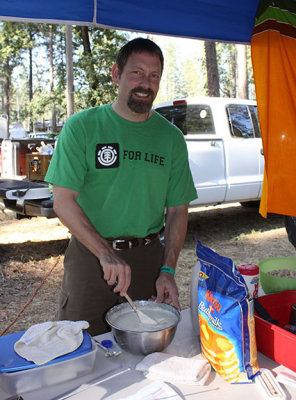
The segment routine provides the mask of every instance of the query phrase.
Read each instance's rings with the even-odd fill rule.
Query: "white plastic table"
[[[135,366],[144,356],[136,356],[124,351],[119,357],[112,359],[106,358],[102,350],[98,349],[94,370],[91,374],[85,376],[53,387],[49,387],[36,391],[22,394],[24,400],[60,400],[68,398],[70,400],[117,400],[133,394],[145,386],[149,385],[152,381],[145,378],[143,374],[134,369]],[[170,385],[183,399],[190,400],[259,400],[264,398],[260,391],[258,386],[254,383],[246,384],[230,384],[226,382],[213,370],[206,386]],[[173,343],[164,351],[171,354],[181,355],[185,352],[195,354],[200,351],[198,338],[195,333],[192,327],[191,320],[190,309],[186,309],[181,312],[181,320],[177,328]],[[285,368],[258,352],[258,360],[260,368],[266,368],[272,371],[276,375]],[[284,391],[288,400],[296,399],[296,387],[281,385]],[[107,338],[112,339],[111,333],[96,336],[100,341]],[[0,400],[6,400],[10,396],[0,389]],[[78,388],[83,391],[74,395],[66,397],[66,395]]]

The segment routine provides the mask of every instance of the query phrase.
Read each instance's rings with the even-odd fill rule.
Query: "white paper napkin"
[[[193,385],[205,385],[210,374],[211,370],[210,363],[204,359],[188,358],[180,357],[158,352],[156,352],[146,356],[141,362],[136,365],[136,370],[143,372],[148,379],[161,380],[168,382],[175,383]]]
[[[59,356],[69,353],[77,349],[81,344],[83,340],[83,334],[82,330],[89,328],[89,323],[86,321],[53,321],[55,322],[50,321],[34,325],[29,328],[19,340],[15,343],[14,348],[17,354],[29,361],[33,361],[35,364],[40,365],[44,364]]]

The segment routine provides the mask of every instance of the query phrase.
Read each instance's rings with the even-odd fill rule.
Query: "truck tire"
[[[291,244],[296,248],[296,217],[289,216],[285,216],[284,218],[285,222],[285,227],[287,232],[288,238]]]

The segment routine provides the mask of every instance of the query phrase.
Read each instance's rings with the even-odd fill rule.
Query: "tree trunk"
[[[49,42],[49,46],[50,70],[50,92],[52,99],[53,97],[52,113],[51,120],[52,128],[52,132],[57,132],[56,113],[55,103],[54,98],[54,64],[53,43],[53,30],[51,25],[49,31],[49,36],[50,40]]]
[[[33,98],[33,65],[32,48],[29,48],[29,101],[31,102]],[[33,122],[31,112],[30,110],[29,119],[29,128],[30,132],[33,132]],[[31,42],[32,40],[32,34],[30,34],[31,36]]]
[[[231,96],[235,98],[236,96],[237,79],[236,78],[237,67],[236,58],[236,53],[234,50],[231,55],[231,65],[232,79]]]
[[[92,52],[89,37],[89,28],[86,26],[77,26],[77,31],[81,37],[83,42],[84,54],[86,57],[88,61],[88,67],[86,70],[86,74],[91,90],[95,91],[99,86],[99,84],[97,76],[95,70],[92,56]],[[92,97],[90,100],[91,106],[96,106],[96,98]]]
[[[205,41],[206,66],[207,72],[208,94],[208,96],[213,97],[219,97],[219,77],[217,61],[216,49],[216,45],[214,41]]]
[[[9,59],[6,59],[5,64],[5,73],[3,79],[3,113],[7,115],[8,137],[10,135],[9,133],[10,113],[10,94],[11,74],[11,69],[9,61]]]
[[[242,99],[248,99],[248,80],[247,67],[246,46],[241,44],[237,44],[239,45],[236,45],[237,49],[237,56],[238,78],[238,97]]]
[[[72,36],[72,26],[68,25],[66,27],[66,59],[67,81],[67,117],[68,117],[74,113],[74,93],[73,72],[73,57]]]

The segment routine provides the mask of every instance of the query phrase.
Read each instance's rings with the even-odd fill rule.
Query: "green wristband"
[[[163,266],[160,268],[160,272],[167,272],[171,274],[173,277],[175,274],[175,270],[172,268],[167,266]]]

